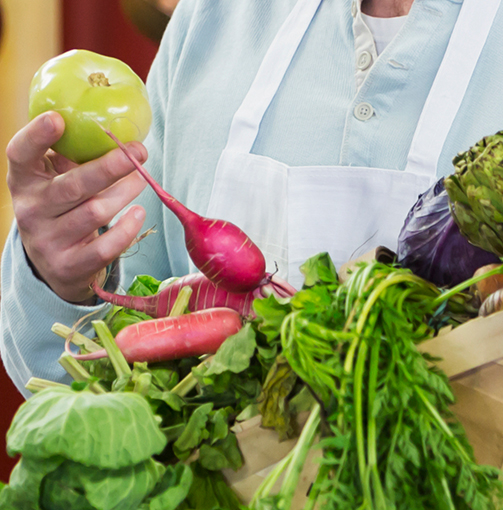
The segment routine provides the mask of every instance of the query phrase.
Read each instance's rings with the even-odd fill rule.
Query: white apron
[[[362,253],[382,244],[395,251],[398,235],[408,211],[422,193],[435,181],[437,164],[443,145],[460,105],[501,0],[485,0],[483,10],[477,0],[465,0],[440,67],[422,112],[411,147],[405,171],[367,167],[313,166],[291,167],[279,161],[250,153],[263,117],[277,91],[298,47],[319,7],[322,0],[299,0],[280,29],[268,50],[249,91],[233,119],[226,147],[220,157],[207,213],[208,217],[225,219],[239,226],[264,251],[268,272],[274,272],[277,264],[280,274],[298,289],[304,281],[298,268],[307,258],[327,250],[338,268],[358,252]]]

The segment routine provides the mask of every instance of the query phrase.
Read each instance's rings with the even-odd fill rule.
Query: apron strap
[[[240,107],[235,114],[231,124],[226,150],[236,150],[243,153],[250,153],[258,133],[261,121],[280,85],[295,54],[317,11],[322,0],[298,0],[296,4],[276,35],[265,56],[248,93]]]
[[[406,171],[429,176],[435,181],[437,165],[446,139],[462,102],[477,63],[488,36],[501,0],[484,0],[483,5],[477,0],[464,0],[464,1],[444,56],[421,114],[411,146],[406,167]]]

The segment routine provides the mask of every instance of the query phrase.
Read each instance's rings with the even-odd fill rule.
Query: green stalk
[[[268,496],[276,483],[279,479],[288,465],[289,465],[292,459],[294,454],[293,448],[270,472],[265,479],[264,479],[255,492],[249,505],[251,509],[256,508],[260,500],[261,499]]]
[[[97,344],[93,341],[80,333],[67,326],[60,323],[54,323],[51,329],[52,332],[66,340],[68,336],[72,335],[71,336],[70,340],[73,344],[83,348],[88,352],[95,352],[103,348]]]
[[[60,357],[58,361],[74,380],[78,382],[88,382],[92,377],[87,371],[72,355],[65,352]],[[106,390],[96,381],[89,384],[89,389],[94,393],[99,394],[106,393]]]
[[[452,499],[452,495],[450,489],[449,489],[447,480],[445,476],[445,474],[442,478],[441,483],[443,489],[447,500],[447,504],[448,504],[450,510],[456,510],[454,503]]]
[[[48,380],[34,377],[31,377],[24,387],[32,393],[36,393],[43,390],[47,388],[62,387],[68,388],[67,385]]]
[[[152,377],[152,373],[143,373],[136,379],[133,391],[143,396],[147,396],[151,385]]]
[[[132,371],[124,356],[117,345],[114,338],[105,322],[101,320],[92,321],[93,326],[107,353],[116,373],[118,379],[130,377],[132,375]]]
[[[355,431],[357,446],[357,450],[359,473],[365,501],[372,507],[370,491],[367,478],[367,467],[365,449],[365,440],[363,426],[363,384],[364,370],[368,348],[368,344],[366,340],[361,340],[355,368],[354,379],[354,396],[355,418]]]
[[[375,288],[367,299],[358,319],[356,327],[356,332],[362,332],[367,317],[371,311],[373,306],[382,293],[387,287],[401,283],[405,283],[408,282],[430,287],[435,290],[436,288],[424,280],[413,275],[406,274],[392,275],[379,283]]]
[[[455,445],[464,459],[471,464],[472,459],[456,438],[448,426],[442,418],[435,407],[433,406],[424,393],[416,384],[414,388],[416,392],[425,405],[428,410],[437,424],[447,436]]]
[[[184,286],[180,291],[170,311],[169,316],[173,317],[182,315],[186,310],[192,293],[192,289],[188,286]]]
[[[481,275],[476,276],[469,279],[459,284],[445,292],[441,294],[436,298],[432,301],[432,307],[435,308],[445,301],[457,294],[477,283],[491,276],[498,274],[503,274],[503,265],[501,265]]]
[[[371,349],[371,354],[369,376],[368,401],[368,427],[367,436],[368,464],[373,483],[372,485],[377,508],[386,510],[386,503],[384,493],[377,466],[377,442],[376,419],[373,413],[373,409],[376,396],[380,351],[381,337],[378,337]]]
[[[182,397],[186,396],[189,392],[197,386],[198,382],[192,371],[189,374],[170,390],[170,392],[179,396]],[[199,369],[203,367],[208,367],[215,355],[210,355],[202,362],[195,368]]]
[[[318,429],[321,419],[321,408],[319,404],[315,404],[294,448],[293,456],[287,468],[280,492],[281,499],[280,508],[287,510],[290,509],[293,498],[298,485],[299,479],[304,467],[305,461],[310,450]]]
[[[320,465],[316,478],[309,492],[308,499],[302,510],[314,510],[321,492],[321,485],[328,475],[330,471],[329,467],[325,465]]]

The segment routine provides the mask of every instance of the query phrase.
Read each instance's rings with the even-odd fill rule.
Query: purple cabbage
[[[471,244],[461,233],[450,213],[448,197],[442,178],[428,190],[420,196],[408,214],[398,238],[397,260],[403,267],[408,268],[415,274],[422,277],[440,287],[451,287],[471,277],[478,268],[487,264],[500,263],[500,259],[496,255]]]

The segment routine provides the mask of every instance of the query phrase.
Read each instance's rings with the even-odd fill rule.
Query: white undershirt
[[[372,33],[375,43],[378,56],[397,34],[405,22],[407,16],[403,16],[388,18],[379,18],[370,16],[362,13],[363,20]]]

